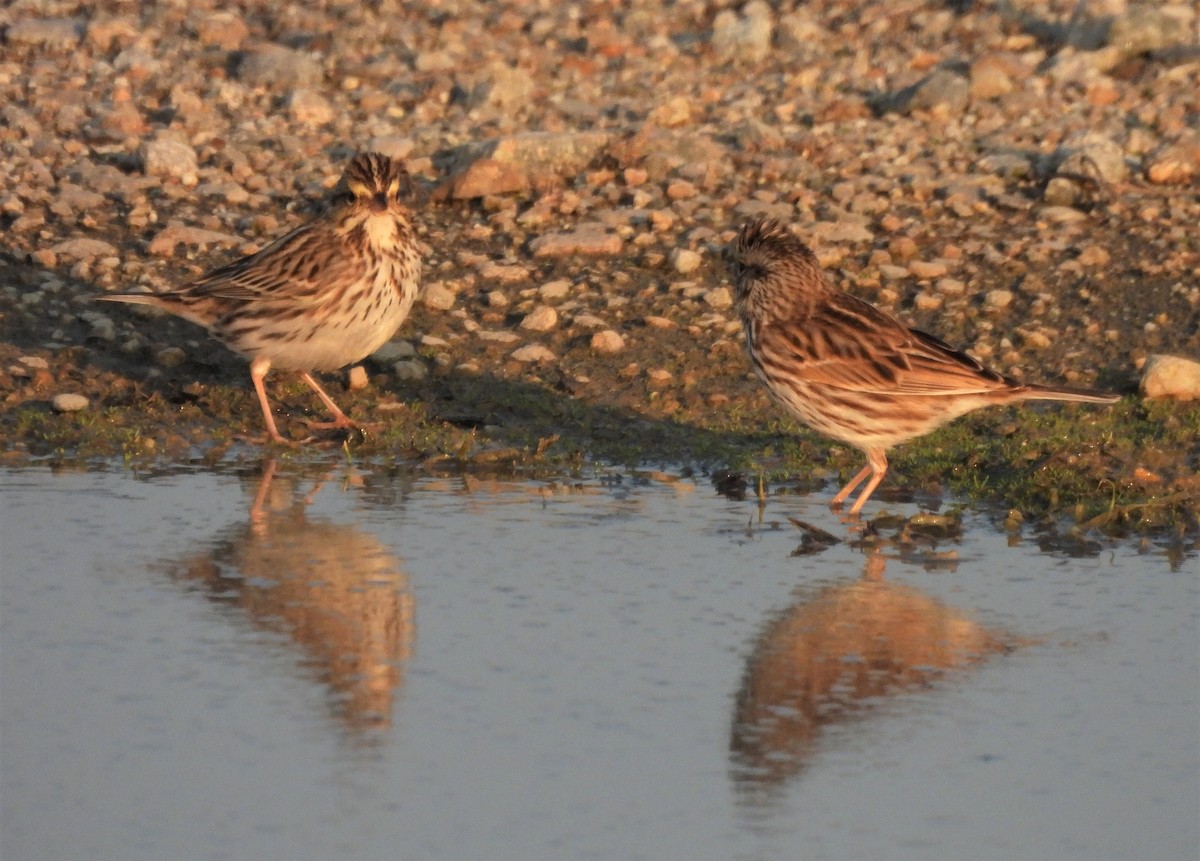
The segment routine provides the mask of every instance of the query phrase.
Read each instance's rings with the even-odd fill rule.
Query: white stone
[[[713,308],[719,309],[730,308],[733,304],[733,298],[729,288],[722,286],[706,291],[703,296],[704,302]]]
[[[671,262],[676,271],[682,274],[688,274],[697,270],[700,266],[702,262],[702,257],[698,252],[688,249],[677,248],[672,251],[671,256]]]
[[[317,92],[306,89],[295,89],[288,98],[288,109],[291,115],[297,122],[311,126],[317,126],[332,122],[336,115],[335,110],[327,100]]]
[[[606,321],[599,317],[591,314],[577,314],[572,320],[572,325],[596,329],[607,326]]]
[[[557,359],[556,355],[549,349],[539,344],[529,344],[514,351],[510,354],[511,358],[519,362],[544,362],[553,361]]]
[[[140,151],[144,173],[149,176],[162,175],[177,179],[185,185],[194,186],[198,181],[198,161],[196,153],[192,146],[181,137],[169,132],[161,132],[155,138],[142,144]]]
[[[520,323],[520,327],[531,331],[540,332],[550,331],[556,327],[558,320],[558,313],[550,306],[542,305],[533,309]]]
[[[995,289],[988,292],[985,297],[985,303],[990,309],[999,310],[1006,308],[1012,303],[1014,296],[1012,291],[1004,289]]]
[[[928,291],[921,291],[914,296],[914,306],[919,310],[933,310],[939,308],[943,303],[943,297],[935,293]]]
[[[480,329],[474,334],[481,340],[505,344],[512,343],[520,340],[520,336],[513,332],[502,330],[484,330]]]
[[[60,412],[71,412],[84,410],[89,406],[89,402],[88,398],[82,395],[74,393],[60,393],[52,398],[52,406],[55,411]]]
[[[619,352],[624,349],[625,345],[624,338],[616,331],[610,329],[597,332],[592,336],[590,344],[592,351],[601,354],[611,354]]]
[[[543,301],[549,301],[560,300],[566,298],[570,290],[570,282],[564,279],[561,279],[545,283],[538,289],[539,295]]]
[[[424,288],[421,299],[423,304],[432,310],[447,311],[454,306],[456,299],[455,294],[440,282],[432,282]]]
[[[1162,354],[1155,354],[1148,359],[1143,368],[1143,374],[1140,384],[1142,394],[1147,398],[1171,398],[1182,400],[1200,399],[1200,362],[1186,357]]]
[[[350,368],[348,372],[347,385],[350,390],[354,391],[363,389],[367,387],[369,382],[366,370],[362,365],[355,365]]]
[[[102,240],[86,237],[75,237],[58,243],[51,248],[55,254],[76,259],[87,259],[109,255],[116,254],[117,250],[115,246]]]

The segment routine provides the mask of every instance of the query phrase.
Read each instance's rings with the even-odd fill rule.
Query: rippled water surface
[[[701,481],[597,476],[570,486],[335,470],[325,478],[255,465],[240,474],[0,471],[0,855],[7,859],[737,859],[1195,859],[1200,853],[1200,584],[1195,558],[1177,561],[1126,545],[1081,546],[1083,557],[1039,550],[1036,535],[1005,536],[984,515],[966,513],[962,537],[912,552],[896,544],[870,555],[845,543],[803,555],[793,517],[846,537],[821,497],[732,502]]]

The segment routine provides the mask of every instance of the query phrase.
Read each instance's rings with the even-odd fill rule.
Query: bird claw
[[[307,420],[302,421],[305,427],[311,430],[326,431],[345,431],[344,435],[338,435],[337,440],[325,440],[326,443],[365,442],[369,431],[373,431],[384,426],[383,422],[363,423],[357,422],[347,419],[343,421],[336,419],[334,421],[322,422]],[[315,438],[310,436],[310,440]]]
[[[340,429],[353,430],[361,428],[359,424],[347,418],[338,418],[331,421],[325,422],[307,419],[302,419],[301,422],[307,428],[313,430],[329,430]]]
[[[313,442],[316,438],[312,435],[299,439],[291,439],[280,436],[274,437],[268,434],[257,435],[237,434],[232,437],[237,441],[260,446],[277,445],[289,448],[295,448]]]

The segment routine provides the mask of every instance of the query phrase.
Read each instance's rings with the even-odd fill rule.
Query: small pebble
[[[69,239],[56,244],[52,249],[59,256],[77,259],[85,259],[119,254],[116,247],[103,240],[83,237]]]
[[[1105,266],[1110,262],[1111,256],[1106,248],[1096,245],[1089,245],[1082,249],[1079,255],[1076,259],[1081,265],[1093,267],[1100,266]]]
[[[913,260],[908,265],[908,271],[915,277],[921,279],[932,279],[939,278],[947,274],[948,270],[946,264],[938,261],[919,261]]]
[[[354,365],[349,369],[347,379],[347,388],[353,391],[361,390],[367,387],[369,382],[366,370],[362,365]]]
[[[569,295],[570,289],[570,282],[563,280],[555,280],[541,285],[538,289],[538,294],[543,301],[555,301],[563,299]]]
[[[625,348],[624,338],[616,331],[609,329],[594,333],[590,342],[591,350],[596,353],[605,355],[618,353]]]
[[[382,364],[410,358],[416,356],[416,349],[410,341],[404,340],[396,340],[387,342],[372,354],[372,359]]]
[[[337,114],[329,101],[316,92],[305,89],[297,89],[292,92],[287,101],[287,106],[291,115],[296,121],[308,126],[317,126],[332,122]]]
[[[72,393],[61,393],[54,396],[52,400],[52,406],[55,411],[62,413],[79,411],[87,409],[89,405],[89,399],[83,395]]]
[[[670,383],[673,378],[673,374],[668,370],[660,368],[646,370],[647,384],[652,388],[661,388]]]
[[[535,363],[555,361],[557,358],[553,352],[544,346],[536,344],[530,344],[513,351],[510,355],[511,358],[519,362],[530,363]]]
[[[985,297],[985,305],[990,309],[997,310],[1001,310],[1008,307],[1012,302],[1014,298],[1014,293],[1006,289],[995,289],[988,292]]]
[[[530,250],[535,258],[552,257],[560,257],[572,255],[614,255],[620,253],[623,243],[620,235],[594,230],[579,230],[574,232],[549,234],[538,237],[530,243]]]
[[[422,292],[421,301],[428,308],[439,311],[447,311],[454,307],[456,300],[455,294],[440,282],[430,282]]]
[[[425,379],[428,375],[428,367],[422,362],[415,359],[409,359],[396,362],[392,365],[393,374],[397,380],[406,381],[417,381]]]
[[[188,186],[194,186],[198,180],[198,162],[196,151],[185,139],[170,132],[160,132],[155,138],[142,144],[140,152],[144,172],[148,176],[165,176],[173,178]]]
[[[474,333],[478,338],[484,341],[503,344],[509,344],[521,340],[520,336],[513,332],[505,330],[489,330],[479,329]]]
[[[523,318],[520,324],[521,328],[537,332],[544,332],[555,328],[558,322],[558,314],[551,306],[542,305],[537,307]]]
[[[597,329],[606,327],[608,325],[606,321],[597,316],[589,314],[577,314],[571,321],[572,325],[588,328]]]
[[[514,284],[528,281],[530,273],[526,267],[514,265],[504,265],[492,263],[488,263],[479,268],[479,275],[485,282],[501,284]]]
[[[1036,330],[1021,332],[1022,340],[1023,345],[1034,349],[1045,349],[1052,345],[1051,338],[1043,332]]]
[[[942,296],[929,291],[920,291],[914,298],[914,306],[919,310],[934,310],[941,307],[944,301]]]
[[[719,309],[731,308],[733,304],[733,297],[731,292],[728,287],[722,286],[706,291],[703,295],[703,301],[712,308]]]
[[[671,254],[671,262],[675,270],[682,274],[688,274],[694,272],[700,267],[702,260],[701,254],[693,250],[676,248]]]
[[[198,41],[203,45],[218,47],[228,51],[237,50],[249,36],[249,28],[238,14],[232,11],[217,11],[202,15],[192,25]]]

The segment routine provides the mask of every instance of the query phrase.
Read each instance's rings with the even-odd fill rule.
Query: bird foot
[[[337,429],[354,430],[358,429],[362,426],[346,417],[342,416],[334,419],[333,421],[319,421],[307,419],[302,419],[301,421],[305,427],[311,430],[333,430]]]
[[[345,420],[337,419],[326,422],[307,420],[302,421],[304,425],[308,430],[323,431],[344,431],[344,434],[339,434],[324,442],[341,444],[347,441],[361,442],[365,440],[369,432],[373,432],[385,426],[383,422],[374,422],[370,423],[358,422],[346,418]]]
[[[277,445],[294,449],[314,441],[316,437],[310,436],[299,439],[291,439],[281,436],[274,436],[267,434],[257,435],[237,434],[232,437],[237,441],[260,446]]]

